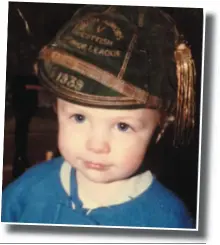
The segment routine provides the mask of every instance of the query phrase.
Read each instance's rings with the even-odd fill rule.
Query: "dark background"
[[[11,89],[13,78],[19,74],[28,76],[32,71],[33,63],[36,58],[40,48],[51,40],[59,29],[68,21],[76,10],[83,5],[71,4],[33,3],[9,2],[8,25],[7,67],[6,93],[5,124],[4,151],[4,167],[10,165],[12,155],[14,150],[13,139],[13,113],[11,109]],[[197,70],[196,95],[196,123],[194,137],[190,145],[183,146],[178,148],[174,147],[172,139],[173,135],[172,127],[166,132],[164,137],[154,149],[156,156],[155,163],[152,169],[162,183],[175,192],[186,204],[192,214],[196,219],[197,197],[199,138],[200,105],[202,46],[203,14],[202,9],[176,8],[161,8],[175,19],[179,31],[183,34],[191,47]],[[56,121],[51,108],[40,108],[34,117],[30,128],[29,137],[29,150],[28,155],[32,165],[39,162],[44,159],[44,152],[48,150],[56,151],[56,126],[52,127],[55,130],[51,130],[51,123],[50,119]],[[18,8],[28,23],[31,32],[29,34],[25,28],[25,23],[18,12]],[[3,180],[6,186],[10,182],[10,178],[4,170]]]

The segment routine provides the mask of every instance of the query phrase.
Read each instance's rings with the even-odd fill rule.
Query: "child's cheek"
[[[59,129],[58,136],[58,147],[61,154],[62,155],[64,155],[66,150],[67,150],[68,147],[67,146],[69,145],[67,141],[68,140],[64,133],[65,132],[61,129]]]
[[[81,156],[84,150],[85,140],[85,134],[70,127],[66,126],[67,127],[60,127],[58,134],[58,146],[59,150],[64,157],[65,158],[72,159]]]
[[[129,169],[132,170],[132,169],[137,170],[142,163],[143,160],[149,143],[149,139],[147,138],[143,139],[139,138],[130,142],[126,142],[128,143],[122,148],[120,153],[118,150],[118,156],[126,169],[129,171]]]
[[[132,170],[136,171],[140,166],[143,160],[145,153],[144,149],[143,151],[132,151],[131,153],[131,151],[127,153],[124,159],[123,163],[126,169],[131,170]]]

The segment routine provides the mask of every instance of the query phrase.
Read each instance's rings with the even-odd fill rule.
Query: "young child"
[[[143,165],[145,155],[156,129],[160,128],[158,136],[158,141],[169,123],[176,121],[176,135],[184,138],[184,131],[188,134],[193,126],[194,104],[194,65],[189,48],[182,42],[172,19],[158,8],[146,7],[104,6],[85,6],[76,12],[73,17],[57,35],[53,41],[42,49],[39,56],[37,73],[42,83],[56,98],[56,110],[59,124],[58,135],[58,146],[62,156],[34,167],[6,188],[2,196],[2,222],[61,224],[110,226],[139,227],[176,228],[195,228],[192,220],[183,203],[170,191],[160,184],[156,178],[147,167]]]

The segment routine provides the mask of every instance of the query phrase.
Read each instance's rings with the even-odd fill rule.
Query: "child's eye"
[[[76,114],[72,116],[73,119],[74,117],[74,119],[77,123],[81,123],[85,121],[85,116],[80,114]]]
[[[129,130],[130,129],[132,128],[127,124],[125,123],[118,123],[117,126],[120,131],[124,131],[125,132]]]

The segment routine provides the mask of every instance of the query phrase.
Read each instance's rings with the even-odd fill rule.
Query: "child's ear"
[[[156,143],[160,142],[159,141],[162,137],[165,131],[168,127],[170,125],[174,122],[175,118],[173,115],[163,115],[161,116],[160,129],[156,139]]]

